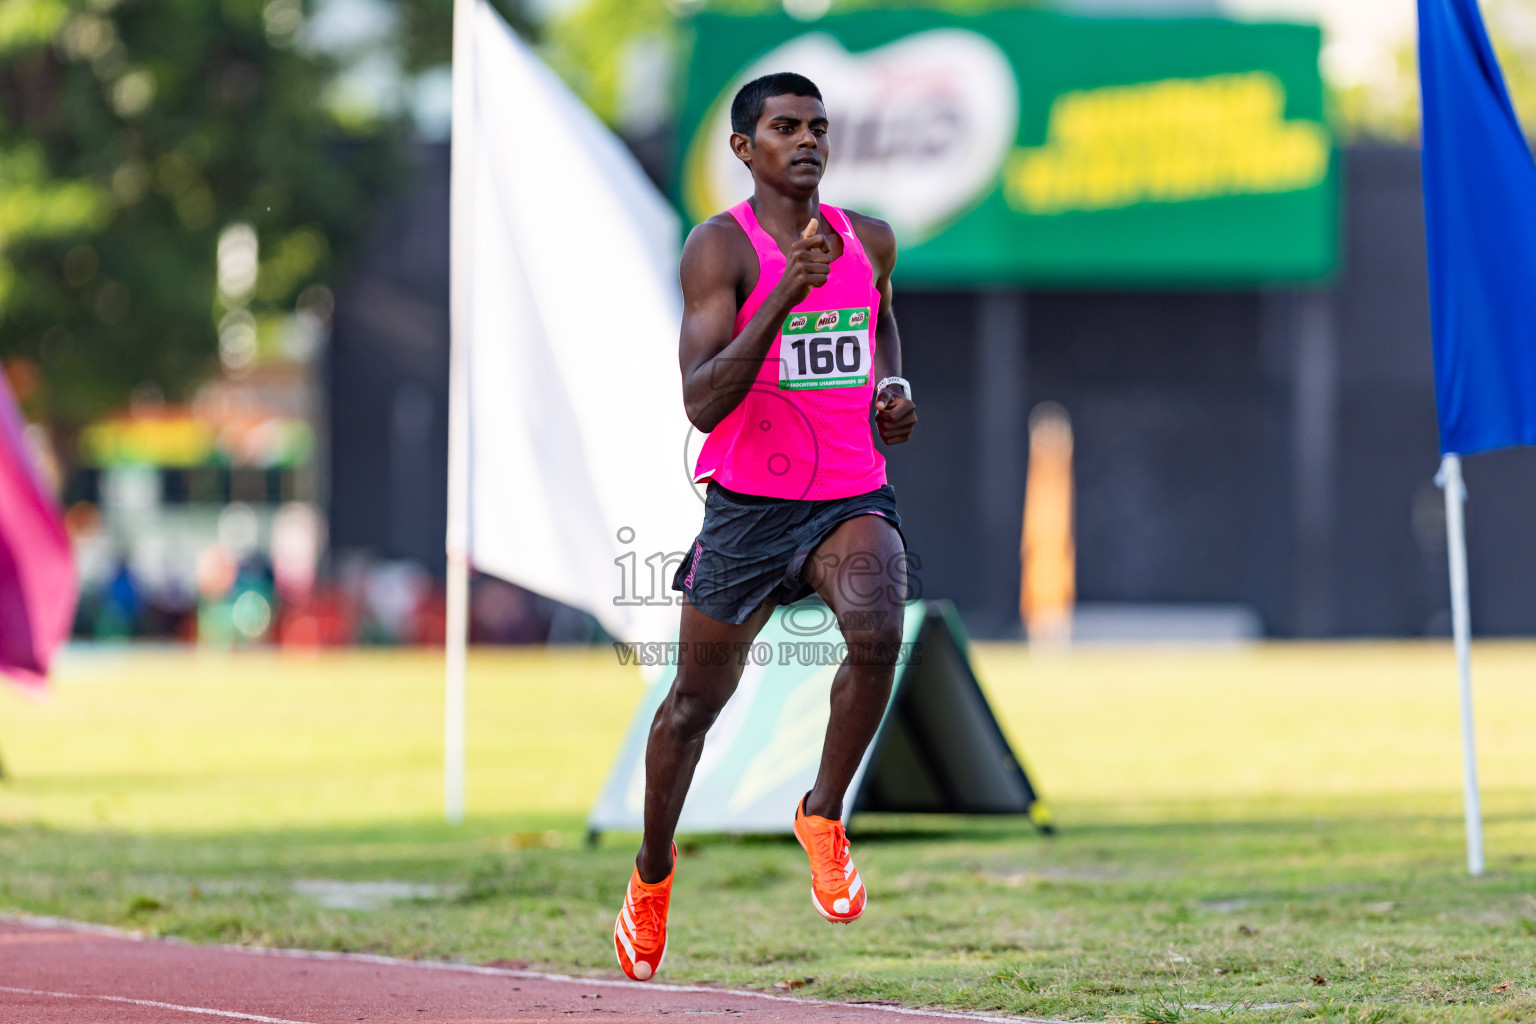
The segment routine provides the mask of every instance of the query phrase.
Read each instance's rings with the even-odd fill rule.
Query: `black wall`
[[[920,408],[920,425],[910,445],[887,454],[925,597],[953,597],[978,635],[1015,634],[1027,411],[1046,399],[1065,405],[1075,425],[1079,599],[1094,602],[1236,603],[1254,607],[1273,636],[1424,635],[1449,629],[1441,498],[1431,481],[1438,463],[1417,151],[1359,147],[1346,154],[1340,271],[1328,288],[1207,291],[902,292],[896,297],[906,368]],[[444,521],[447,335],[447,152],[425,146],[415,191],[379,217],[375,245],[339,298],[332,358],[332,548],[359,547],[441,568]],[[1467,462],[1474,627],[1483,633],[1536,633],[1536,523],[1536,454],[1516,450]]]
[[[377,557],[413,559],[441,574],[445,563],[448,345],[449,153],[446,145],[418,146],[410,189],[379,212],[360,259],[338,293],[327,366],[330,425],[330,549],[339,556],[355,550]]]

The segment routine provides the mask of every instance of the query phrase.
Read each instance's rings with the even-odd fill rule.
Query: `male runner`
[[[619,966],[634,980],[647,980],[661,967],[676,853],[672,838],[707,732],[740,680],[740,658],[695,658],[695,651],[744,651],[777,606],[819,593],[835,614],[849,651],[831,686],[831,712],[816,783],[794,810],[794,832],[810,857],[813,905],[830,922],[857,920],[868,900],[842,825],[844,795],[886,708],[902,634],[907,565],[892,489],[870,433],[870,410],[884,444],[904,443],[917,420],[908,383],[899,376],[902,361],[889,283],[897,252],[893,232],[885,222],[819,203],[818,189],[829,155],[828,120],[817,86],[801,75],[780,73],[744,85],[732,102],[730,146],[755,180],[753,198],[696,226],[683,248],[680,271],[684,302],[680,355],[687,415],[707,437],[694,476],[709,481],[703,529],[678,570],[672,586],[686,594],[679,633],[684,652],[674,684],[655,716],[647,745],[644,839],[614,933]]]

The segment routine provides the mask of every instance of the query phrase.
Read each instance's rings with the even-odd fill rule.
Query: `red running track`
[[[143,938],[109,929],[33,919],[0,919],[0,1023],[9,1024],[208,1024],[249,1021],[267,1024],[487,1024],[579,1021],[582,1017],[608,1024],[705,1017],[732,1018],[746,1021],[841,1022],[848,1024],[916,1024],[916,1020],[1020,1020],[872,1005],[828,1003],[755,992],[563,977],[495,968],[396,960],[360,955],[202,946]]]

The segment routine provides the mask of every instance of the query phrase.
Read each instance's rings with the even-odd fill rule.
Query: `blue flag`
[[[1442,453],[1468,454],[1507,446],[1536,444],[1536,164],[1517,118],[1475,0],[1418,0],[1423,134],[1422,158],[1435,367]]]

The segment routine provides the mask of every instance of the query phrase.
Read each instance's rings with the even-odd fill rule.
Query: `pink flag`
[[[42,690],[53,651],[69,636],[77,601],[77,581],[70,544],[58,507],[39,476],[24,433],[24,423],[4,377],[0,373],[0,674],[23,686]]]

